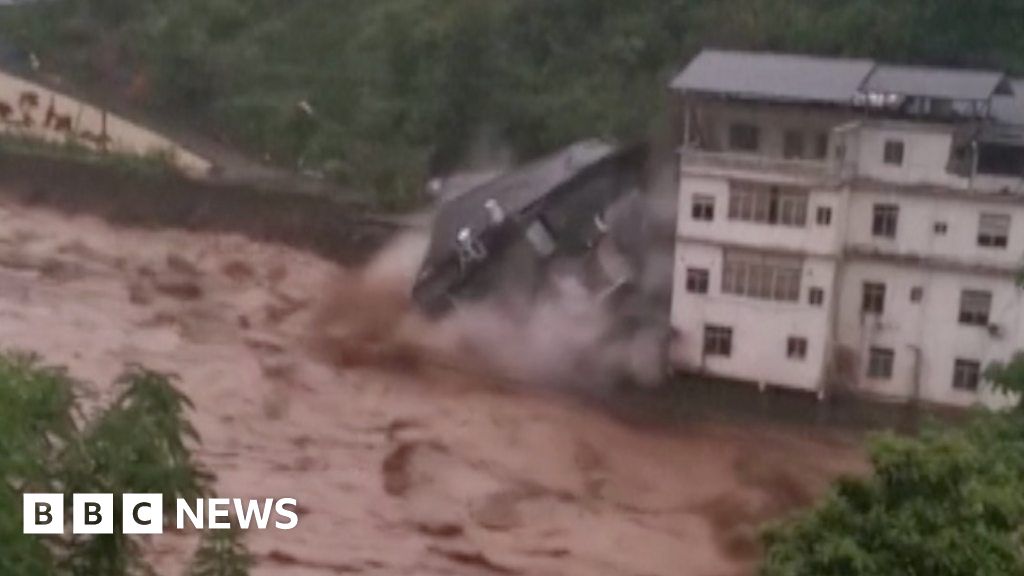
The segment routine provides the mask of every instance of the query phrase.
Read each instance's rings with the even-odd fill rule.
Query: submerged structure
[[[979,402],[997,406],[1007,400],[984,385],[984,366],[1005,360],[1024,347],[1024,295],[1017,284],[1024,252],[1024,83],[998,71],[906,67],[861,60],[706,50],[671,83],[680,107],[679,202],[672,322],[678,334],[670,354],[677,369],[817,393],[847,390],[882,398],[961,406]]]
[[[646,337],[663,339],[660,355],[667,349],[668,321],[667,300],[660,310],[640,281],[646,266],[650,241],[645,202],[647,150],[645,146],[618,147],[599,141],[583,141],[442,200],[436,212],[430,244],[413,288],[413,299],[427,314],[440,317],[458,308],[486,302],[511,311],[528,310],[544,298],[563,298],[567,285],[579,304],[606,308],[612,321],[601,340],[631,339],[643,330]]]

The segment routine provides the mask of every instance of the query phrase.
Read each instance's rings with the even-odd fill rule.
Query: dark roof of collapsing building
[[[426,265],[435,264],[450,256],[455,248],[457,235],[461,229],[468,228],[479,234],[490,225],[490,216],[484,204],[493,199],[509,218],[514,218],[537,203],[588,168],[614,155],[616,148],[604,142],[596,140],[588,140],[574,144],[551,155],[534,161],[456,196],[444,200],[438,208],[432,228],[431,242],[425,260]]]

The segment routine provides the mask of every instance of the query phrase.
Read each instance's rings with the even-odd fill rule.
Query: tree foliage
[[[400,201],[416,191],[426,175],[505,146],[519,157],[534,156],[582,137],[601,136],[629,139],[644,135],[665,105],[665,87],[670,76],[703,46],[812,52],[923,63],[1002,67],[1018,73],[1024,71],[1024,0],[631,0],[290,0],[70,0],[66,2],[36,2],[3,12],[0,24],[10,39],[83,78],[108,85],[145,86],[148,105],[167,107],[232,135],[238,143],[277,159],[319,170],[354,186],[374,190],[390,201]],[[305,100],[316,111],[309,124],[295,121],[296,105]]]
[[[139,540],[121,533],[120,495],[126,493],[159,493],[166,496],[165,510],[170,515],[176,498],[195,498],[209,493],[211,477],[196,461],[191,451],[200,439],[185,416],[190,401],[172,385],[171,377],[136,367],[130,369],[116,381],[117,397],[111,405],[88,413],[76,393],[78,385],[64,370],[45,366],[33,356],[0,354],[0,574],[7,576],[130,576],[154,573],[144,558]],[[114,493],[114,534],[93,536],[73,535],[45,537],[22,534],[21,495],[26,492],[66,494],[65,510],[70,510],[72,493]],[[206,571],[201,575],[232,576],[244,574],[248,564],[239,561],[232,570]]]
[[[830,496],[814,510],[770,529],[766,536],[767,553],[762,570],[763,576],[844,576],[873,575],[988,576],[1024,574],[1024,418],[1019,407],[1006,413],[980,413],[965,428],[931,428],[915,439],[887,435],[876,438],[871,447],[872,474],[866,478],[850,478],[840,481]],[[998,389],[1016,393],[1024,387],[1024,356],[1017,356],[1010,364],[992,366],[987,375]]]

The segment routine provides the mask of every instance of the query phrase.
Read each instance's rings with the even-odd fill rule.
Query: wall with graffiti
[[[154,132],[100,109],[42,86],[5,73],[0,72],[0,131],[14,135],[37,138],[58,143],[72,142],[100,152],[140,155],[161,154],[170,159],[179,169],[193,176],[202,176],[209,173],[211,166],[209,161]]]

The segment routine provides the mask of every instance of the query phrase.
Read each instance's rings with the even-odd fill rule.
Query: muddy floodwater
[[[197,407],[193,417],[204,441],[200,457],[217,476],[217,491],[225,497],[296,497],[299,503],[299,526],[291,532],[249,532],[246,539],[257,560],[255,575],[474,575],[479,574],[729,576],[755,573],[758,527],[814,500],[837,475],[863,467],[858,445],[844,435],[780,425],[697,419],[667,427],[629,425],[599,408],[553,393],[491,380],[480,367],[462,370],[455,355],[440,361],[425,360],[410,346],[363,345],[365,325],[337,341],[320,335],[325,313],[343,334],[346,319],[363,324],[388,315],[378,332],[396,331],[394,315],[406,313],[371,290],[346,288],[361,281],[358,273],[301,252],[228,235],[118,229],[92,218],[74,217],[9,204],[0,206],[0,347],[36,351],[88,381],[83,392],[98,403],[110,399],[109,383],[128,362],[174,373]],[[194,538],[167,534],[147,542],[153,559],[167,573],[175,573]],[[430,326],[418,326],[417,338],[430,341]],[[388,334],[371,334],[371,342],[385,341]]]

